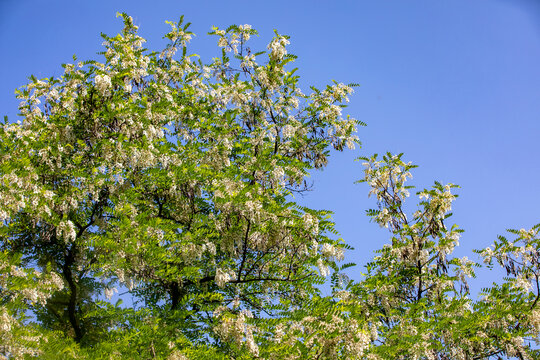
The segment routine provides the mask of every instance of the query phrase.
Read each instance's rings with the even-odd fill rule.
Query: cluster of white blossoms
[[[4,296],[8,294],[15,300],[32,304],[44,304],[53,291],[61,290],[64,286],[64,283],[61,277],[54,272],[44,273],[34,269],[23,268],[17,265],[9,264],[8,259],[5,253],[0,253],[0,295]],[[25,283],[25,287],[19,288],[20,283]]]
[[[446,255],[450,254],[454,251],[455,247],[459,246],[459,240],[461,235],[457,227],[454,227],[448,231],[444,235],[444,240],[439,241],[437,245],[437,250],[439,254],[439,258],[443,261],[446,259]]]
[[[67,243],[75,241],[76,239],[77,234],[76,233],[75,226],[72,221],[68,220],[64,220],[66,221],[61,221],[56,228],[56,234],[58,238],[62,239]]]
[[[469,278],[474,276],[473,266],[476,264],[475,262],[470,260],[466,256],[461,258],[456,258],[455,261],[458,265],[455,269],[456,272],[459,280],[463,282],[466,282],[466,278]]]
[[[270,43],[267,48],[271,51],[270,56],[273,59],[278,60],[282,60],[283,58],[287,53],[286,46],[290,44],[289,40],[286,37],[282,36],[276,36]]]
[[[114,293],[116,293],[118,292],[117,288],[113,287],[112,288],[108,287],[107,286],[104,290],[104,294],[107,299],[109,300],[113,297]]]
[[[313,102],[313,107],[318,110],[318,119],[332,122],[332,126],[328,130],[328,134],[334,142],[334,148],[341,149],[344,145],[350,149],[354,149],[355,145],[358,141],[358,137],[354,135],[358,122],[354,119],[347,117],[347,119],[340,121],[334,121],[341,118],[342,110],[342,102],[348,102],[348,94],[353,92],[353,88],[341,83],[336,83],[333,85],[329,85],[323,92],[316,92],[311,95]]]
[[[14,323],[14,319],[3,306],[0,310],[1,311],[0,316],[0,332],[4,332],[7,333],[11,331],[12,323]]]
[[[285,173],[284,169],[280,166],[278,165],[276,165],[272,171],[273,182],[272,180],[272,182],[278,186],[281,185],[283,185],[284,181]]]
[[[342,248],[341,247],[337,247],[331,244],[326,243],[324,244],[323,244],[321,249],[321,253],[325,258],[330,259],[334,259],[338,261],[342,261],[344,258],[344,252]]]
[[[540,336],[540,309],[536,307],[535,307],[530,313],[528,321],[531,326],[535,329],[537,337]]]
[[[388,228],[390,223],[393,219],[392,215],[390,213],[387,208],[383,208],[375,218],[375,220],[381,227]]]
[[[180,46],[185,47],[187,44],[192,38],[193,34],[190,32],[178,27],[176,23],[169,21],[165,22],[171,26],[171,31],[166,35],[173,43],[178,42]]]
[[[253,318],[253,314],[247,310],[243,310],[236,314],[231,313],[226,307],[219,307],[214,312],[214,316],[219,320],[218,324],[214,329],[221,339],[228,342],[231,342],[239,346],[245,345],[251,355],[257,357],[259,354],[259,348],[255,341],[254,336],[255,326],[249,323],[249,319]]]
[[[256,221],[260,219],[263,214],[263,206],[260,201],[256,200],[247,200],[245,203],[245,211],[244,211],[247,217],[253,221]]]
[[[234,276],[234,273],[230,270],[224,270],[220,268],[217,268],[216,271],[215,280],[216,284],[220,287],[224,287]]]
[[[378,161],[376,155],[361,164],[364,166],[364,177],[361,182],[366,182],[370,185],[371,189],[368,196],[375,195],[378,201],[389,200],[403,201],[409,196],[409,192],[405,186],[406,180],[413,177],[409,170],[413,167],[411,163],[406,163],[401,160],[399,156],[395,155],[386,155],[382,160]]]
[[[282,128],[282,135],[284,139],[286,139],[293,138],[298,128],[292,125],[288,124]]]
[[[109,90],[112,86],[111,79],[107,74],[102,74],[104,75],[96,75],[95,80],[96,87],[100,93],[104,96],[108,94]]]
[[[214,26],[211,34],[219,35],[218,46],[223,48],[227,51],[232,51],[235,55],[239,53],[239,46],[241,47],[245,42],[249,40],[252,35],[257,33],[248,23],[243,25],[235,26],[234,31],[229,33]]]
[[[302,218],[304,223],[307,230],[310,230],[312,234],[317,235],[319,232],[319,222],[318,218],[308,213],[304,213],[303,217]]]
[[[330,271],[328,267],[321,258],[317,260],[317,266],[319,273],[322,277],[327,277],[330,273]]]
[[[443,187],[438,187],[431,191],[424,191],[420,193],[419,197],[426,200],[425,206],[426,208],[423,214],[428,221],[432,219],[441,220],[452,208],[452,202],[455,200],[456,196],[451,193],[451,189],[456,186],[452,184],[448,184]]]

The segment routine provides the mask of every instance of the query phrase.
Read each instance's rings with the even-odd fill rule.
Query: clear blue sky
[[[297,63],[304,90],[310,85],[323,86],[332,80],[361,83],[351,100],[348,114],[369,124],[358,132],[364,148],[333,155],[325,171],[313,173],[314,191],[300,201],[313,207],[334,210],[335,220],[344,239],[356,248],[347,258],[363,265],[389,236],[365,217],[364,210],[374,206],[373,199],[367,199],[367,185],[352,185],[361,175],[359,164],[352,162],[356,156],[389,151],[405,153],[404,159],[420,165],[411,181],[422,188],[437,180],[461,185],[453,220],[465,229],[458,254],[476,258],[471,249],[487,246],[507,228],[530,227],[540,221],[540,2],[532,0],[472,0],[270,1],[101,1],[40,1],[0,0],[1,87],[0,114],[15,120],[18,109],[13,90],[24,84],[30,73],[40,77],[61,76],[61,63],[70,62],[74,53],[81,59],[100,58],[95,53],[101,50],[100,31],[114,36],[121,28],[121,21],[115,17],[117,11],[126,12],[134,18],[151,49],[163,45],[161,37],[169,29],[164,20],[176,20],[183,13],[197,35],[191,47],[206,60],[219,53],[213,39],[205,35],[213,25],[252,24],[261,34],[255,41],[262,45],[271,38],[274,29],[291,36],[291,51],[299,57]],[[472,287],[477,289],[490,278],[483,276]]]

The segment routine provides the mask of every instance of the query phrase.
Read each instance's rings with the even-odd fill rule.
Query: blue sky
[[[17,111],[14,89],[24,84],[30,73],[42,78],[62,75],[61,63],[70,62],[74,53],[81,59],[100,59],[96,52],[101,51],[101,32],[113,35],[121,30],[121,21],[114,16],[118,10],[133,16],[149,48],[159,48],[163,43],[161,36],[169,29],[164,20],[177,20],[182,13],[196,34],[191,49],[205,60],[219,54],[215,41],[206,35],[212,25],[251,24],[261,35],[254,41],[261,48],[271,37],[274,29],[291,36],[290,51],[299,57],[296,63],[304,90],[310,85],[323,86],[333,79],[345,83],[354,82],[362,84],[352,97],[347,114],[368,123],[358,134],[364,146],[354,151],[333,154],[325,171],[313,173],[314,191],[298,201],[310,206],[332,210],[342,237],[356,249],[348,254],[348,259],[363,266],[388,238],[388,234],[366,218],[363,211],[375,205],[367,196],[367,186],[353,184],[361,175],[361,167],[353,161],[357,156],[388,152],[405,153],[404,159],[418,164],[412,183],[421,188],[430,186],[434,180],[462,185],[454,210],[454,222],[465,229],[457,255],[477,258],[470,250],[487,246],[507,228],[528,228],[540,221],[540,169],[539,150],[540,120],[540,4],[533,0],[493,0],[281,1],[84,1],[37,1],[0,0],[1,79],[0,114],[15,120]],[[480,278],[472,284],[474,290],[493,280],[481,271]]]

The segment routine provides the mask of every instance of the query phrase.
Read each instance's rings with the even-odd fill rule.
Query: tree
[[[181,18],[165,36],[170,42],[162,52],[147,51],[131,18],[123,14],[124,26],[122,33],[112,38],[103,34],[105,62],[88,61],[65,65],[65,73],[60,79],[34,79],[20,91],[22,124],[6,123],[2,129],[1,171],[3,175],[1,244],[9,257],[19,256],[26,269],[44,269],[63,278],[63,289],[54,293],[43,307],[30,307],[40,327],[61,335],[52,352],[68,345],[76,352],[91,351],[94,358],[125,341],[125,347],[115,350],[144,358],[165,356],[176,346],[213,344],[225,354],[244,349],[255,356],[259,349],[253,339],[252,323],[271,321],[319,292],[317,286],[345,249],[343,241],[331,237],[335,231],[327,213],[298,206],[290,195],[309,189],[305,179],[309,169],[325,167],[330,148],[355,147],[358,121],[340,116],[352,88],[336,83],[306,96],[298,87],[298,76],[286,68],[296,57],[287,54],[288,37],[276,33],[265,52],[252,53],[245,43],[257,32],[247,25],[212,30],[223,52],[207,66],[186,51],[192,34]],[[134,297],[133,307],[123,308],[103,300],[121,286]],[[4,352],[14,357],[14,349]],[[266,55],[266,63],[257,64]]]
[[[540,355],[529,343],[537,339],[540,328],[538,305],[540,272],[538,226],[529,231],[514,231],[518,241],[510,242],[502,237],[490,248],[479,251],[491,267],[494,258],[510,275],[503,283],[484,290],[485,297],[477,302],[469,297],[466,279],[479,264],[450,256],[462,230],[447,223],[455,186],[436,183],[433,189],[420,192],[420,209],[408,218],[403,204],[411,188],[404,185],[414,166],[403,162],[400,155],[366,158],[365,178],[380,206],[367,214],[392,233],[392,240],[367,267],[367,275],[360,281],[351,281],[341,272],[353,264],[340,264],[349,246],[338,236],[328,211],[305,208],[294,201],[294,195],[309,190],[306,178],[309,170],[325,168],[331,148],[340,151],[359,142],[354,133],[361,122],[341,115],[353,86],[336,83],[306,95],[299,89],[296,69],[288,69],[296,57],[287,53],[288,37],[276,33],[265,52],[252,52],[246,43],[257,32],[248,25],[211,29],[222,55],[206,65],[196,55],[188,55],[187,44],[193,35],[181,17],[165,36],[169,43],[161,52],[148,51],[130,16],[123,14],[124,31],[113,37],[104,35],[104,62],[88,61],[65,65],[62,78],[34,79],[18,92],[23,123],[5,123],[1,130],[0,171],[1,185],[0,270],[0,355],[5,358],[182,359],[389,359],[479,359],[505,355],[531,359]],[[330,276],[333,296],[322,297],[319,287]],[[131,297],[131,304],[111,300],[116,291]]]
[[[465,257],[457,258],[450,256],[459,242],[461,231],[456,224],[448,226],[452,202],[458,197],[451,192],[457,185],[435,183],[432,189],[425,189],[417,193],[420,199],[417,211],[408,217],[405,202],[412,187],[404,184],[412,176],[410,171],[417,166],[401,161],[402,155],[387,154],[379,161],[377,155],[364,159],[365,175],[361,182],[367,182],[371,188],[370,195],[376,195],[378,208],[367,211],[374,221],[392,233],[391,243],[384,246],[367,266],[367,274],[364,280],[350,284],[346,297],[356,317],[367,320],[372,328],[372,347],[369,352],[376,358],[413,359],[486,359],[504,356],[525,359],[538,358],[540,338],[538,301],[540,268],[539,224],[528,231],[509,230],[519,237],[511,243],[502,236],[492,247],[479,251],[491,267],[494,259],[505,268],[509,276],[502,284],[483,289],[482,299],[474,300],[470,296],[466,278],[475,276],[473,268],[481,266]]]

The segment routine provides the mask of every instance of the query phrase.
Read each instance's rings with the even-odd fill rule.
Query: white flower
[[[57,236],[64,239],[66,242],[70,242],[75,240],[77,235],[76,234],[74,223],[69,220],[66,221],[62,221],[57,228]]]
[[[298,108],[299,106],[299,101],[297,97],[294,97],[290,98],[290,100],[291,105],[295,108]]]
[[[62,278],[57,274],[53,272],[50,274],[51,278],[51,282],[58,290],[62,290],[64,287],[64,282]]]
[[[231,279],[230,275],[226,272],[219,268],[216,271],[215,280],[216,284],[220,287],[224,287],[227,282]]]
[[[268,45],[268,49],[272,51],[271,52],[270,56],[275,59],[281,60],[287,53],[285,46],[291,43],[285,38],[281,36],[277,36],[279,37],[274,38],[270,44]]]
[[[254,201],[250,200],[246,201],[245,206],[249,215],[251,219],[256,219],[262,210],[262,205],[259,201],[255,200]]]
[[[221,47],[226,47],[228,44],[228,42],[226,38],[225,37],[221,37],[218,41],[218,46]]]
[[[375,217],[375,219],[379,224],[382,227],[388,228],[390,221],[391,223],[392,217],[387,208],[383,208],[381,212]]]
[[[513,288],[524,291],[525,293],[529,293],[531,291],[532,285],[530,281],[523,276],[521,275],[516,278],[514,283],[512,285]]]
[[[292,126],[288,124],[284,126],[282,130],[283,138],[285,139],[290,138],[294,136],[296,130],[295,127]]]
[[[248,349],[250,353],[256,356],[260,355],[259,354],[259,350],[258,346],[255,342],[252,334],[250,333],[249,332],[246,336],[246,344]]]
[[[326,277],[328,276],[330,272],[327,266],[325,266],[322,260],[323,259],[318,259],[317,264],[318,269],[321,276]]]
[[[11,330],[11,324],[13,321],[12,317],[9,315],[5,309],[2,309],[2,312],[0,318],[0,330],[1,330],[5,332],[10,332]]]
[[[105,288],[104,293],[105,297],[110,300],[116,291],[117,292],[118,292],[116,288]]]
[[[26,275],[26,274],[21,268],[12,265],[11,268],[11,275],[17,277],[25,277]]]
[[[330,244],[325,243],[322,247],[321,252],[321,253],[325,258],[329,259],[334,258],[337,260],[343,260],[344,256],[343,254],[343,250],[341,248],[337,248]]]
[[[319,233],[318,220],[316,217],[306,212],[303,216],[303,220],[307,230],[311,230],[314,235],[316,235]]]
[[[281,181],[283,179],[284,175],[284,171],[282,167],[278,166],[276,166],[272,172],[273,176],[277,181]]]
[[[281,340],[285,334],[283,330],[283,324],[278,324],[275,329],[275,334],[274,341],[280,344]]]
[[[39,297],[39,294],[36,289],[26,289],[28,288],[21,290],[21,293],[24,297],[26,299],[32,303],[33,304],[34,304],[38,301]]]
[[[130,79],[126,77],[124,81],[124,88],[126,92],[131,92],[132,90],[131,80]]]
[[[239,25],[239,29],[242,30],[246,31],[251,30],[252,26],[249,24],[245,24],[243,25]]]
[[[492,260],[493,256],[495,255],[494,252],[491,248],[492,247],[488,247],[482,251],[481,254],[483,258],[484,263],[489,264]]]
[[[96,86],[98,90],[102,95],[106,95],[108,92],[109,88],[113,87],[112,86],[111,79],[108,75],[104,74],[106,75],[96,75],[95,80]]]

